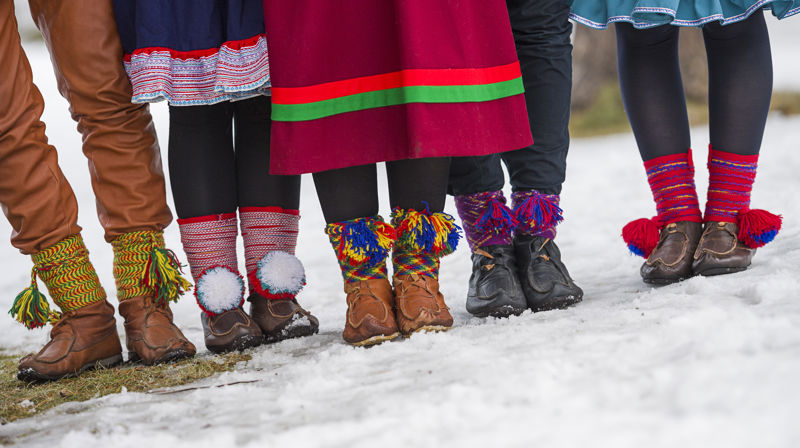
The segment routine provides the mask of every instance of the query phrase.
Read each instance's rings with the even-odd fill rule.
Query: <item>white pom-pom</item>
[[[206,270],[199,278],[196,283],[195,292],[200,307],[205,311],[211,314],[217,314],[237,308],[243,303],[244,283],[240,275],[223,266],[218,266]]]
[[[306,283],[305,272],[302,262],[295,256],[283,251],[274,251],[268,253],[258,262],[255,275],[262,289],[272,297],[291,297],[297,294]]]

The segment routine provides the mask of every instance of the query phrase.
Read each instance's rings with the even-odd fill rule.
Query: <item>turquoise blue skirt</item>
[[[628,22],[633,24],[635,28],[646,28],[668,24],[679,26],[699,26],[711,22],[719,22],[724,25],[743,20],[762,8],[771,9],[773,14],[780,19],[800,13],[800,0],[572,0],[570,17],[577,22],[596,29],[605,29],[610,23],[621,22]]]

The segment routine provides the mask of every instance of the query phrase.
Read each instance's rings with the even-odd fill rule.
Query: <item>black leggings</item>
[[[320,203],[326,222],[330,223],[377,215],[379,210],[376,164],[371,164],[315,173],[313,176]],[[390,207],[421,210],[428,205],[431,212],[438,212],[444,210],[450,162],[450,158],[428,158],[387,162],[386,167],[389,187]]]
[[[287,209],[299,208],[300,176],[281,176],[269,174],[270,102],[266,97],[256,97],[251,99],[234,102],[225,102],[208,106],[170,106],[169,152],[168,156],[171,186],[178,217],[184,218],[234,212],[240,207],[258,207],[277,206]]]
[[[762,11],[758,11],[749,18],[740,22],[723,26],[716,22],[702,26],[702,30],[706,48],[709,71],[709,88],[710,142],[715,149],[742,155],[755,155],[760,150],[772,93],[772,61],[768,32]],[[618,48],[619,78],[625,107],[643,160],[684,152],[691,147],[689,124],[684,91],[679,67],[678,50],[679,27],[668,25],[638,31],[627,23],[618,23],[616,27]]]

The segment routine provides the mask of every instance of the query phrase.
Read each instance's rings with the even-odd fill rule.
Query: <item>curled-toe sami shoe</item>
[[[665,285],[677,282],[689,278],[693,275],[692,268],[692,258],[700,238],[702,227],[700,223],[688,221],[667,224],[660,232],[658,244],[642,266],[640,272],[644,282],[657,285]]]
[[[513,241],[518,265],[520,282],[529,307],[534,311],[541,311],[564,308],[580,302],[583,296],[583,291],[575,284],[561,260],[560,251],[552,239],[541,236],[517,235]]]
[[[208,350],[214,353],[222,353],[254,347],[260,345],[262,341],[262,332],[256,323],[240,307],[217,314],[210,315],[205,312],[201,314],[201,320],[204,331],[204,341]]]
[[[126,344],[129,355],[129,361],[140,361],[144,364],[149,365],[173,361],[183,358],[195,356],[196,348],[183,334],[173,322],[173,315],[169,307],[157,305],[152,297],[147,296],[122,300],[119,305],[119,312],[125,318],[124,326],[126,334]]]
[[[739,228],[736,223],[718,222],[707,222],[694,255],[692,269],[696,275],[709,276],[719,275],[743,271],[749,267],[756,250],[748,247],[738,239]]]
[[[319,328],[319,322],[317,318],[299,305],[296,299],[268,299],[259,294],[254,293],[247,299],[250,303],[250,314],[263,333],[264,342],[271,343],[293,338],[308,336],[318,333]]]
[[[528,306],[519,281],[513,247],[509,245],[492,245],[476,249],[472,256],[473,265],[466,304],[466,308],[469,313],[479,317],[506,317],[512,315],[518,315],[527,310]]]
[[[345,283],[346,298],[348,307],[343,338],[346,342],[356,346],[370,346],[394,339],[400,335],[393,311],[394,299],[391,286],[386,278]]]
[[[413,333],[423,331],[445,331],[451,328],[453,324],[453,319],[444,301],[444,297],[439,290],[439,284],[437,279],[423,275],[414,273],[407,275],[398,275],[393,278],[396,309],[396,320],[401,333],[405,336],[409,336]]]

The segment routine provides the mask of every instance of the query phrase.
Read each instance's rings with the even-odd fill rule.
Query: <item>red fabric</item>
[[[267,36],[269,40],[272,84],[276,89],[302,87],[417,69],[474,69],[514,64],[517,58],[505,3],[501,0],[442,0],[435,2],[419,0],[264,0]],[[271,172],[275,174],[298,174],[392,160],[429,157],[480,155],[519,149],[533,143],[523,96],[517,95],[499,100],[477,103],[433,104],[407,104],[341,114],[316,120],[297,122],[272,122]]]

